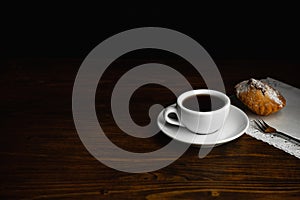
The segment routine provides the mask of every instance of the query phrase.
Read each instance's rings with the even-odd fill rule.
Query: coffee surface
[[[182,105],[186,108],[195,111],[207,112],[220,109],[221,108],[225,105],[225,102],[221,99],[218,97],[211,95],[199,94],[201,95],[196,95],[188,97],[189,98],[184,99]],[[197,103],[198,101],[198,105]]]

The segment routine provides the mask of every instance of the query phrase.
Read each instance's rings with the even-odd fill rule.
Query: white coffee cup
[[[192,90],[184,93],[179,96],[177,100],[177,104],[174,106],[170,106],[165,109],[164,113],[164,117],[167,123],[175,125],[184,127],[195,133],[202,134],[209,134],[217,131],[223,127],[230,110],[230,101],[229,97],[225,94],[221,92],[213,90],[205,89],[200,89],[196,90]],[[196,96],[200,96],[203,95],[208,96],[211,100],[211,104],[212,106],[210,110],[206,111],[201,111],[201,106],[205,106],[199,104],[200,110],[193,110],[184,106],[185,100],[192,97],[197,104]],[[215,105],[214,98],[223,104],[217,105],[218,107],[214,108],[214,103]],[[176,114],[178,120],[168,117],[172,113]]]

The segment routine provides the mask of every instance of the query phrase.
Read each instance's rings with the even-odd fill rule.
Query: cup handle
[[[167,123],[168,122],[170,124],[171,124],[184,127],[184,126],[179,120],[179,116],[177,110],[174,106],[170,106],[166,108],[164,112],[164,117]],[[168,116],[168,115],[172,113],[176,114],[176,115],[178,119],[178,120],[173,119]]]

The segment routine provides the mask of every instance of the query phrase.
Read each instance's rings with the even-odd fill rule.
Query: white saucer
[[[231,105],[229,115],[222,130],[206,135],[196,134],[183,127],[174,126],[166,122],[163,116],[164,110],[161,111],[157,119],[158,125],[161,131],[171,138],[181,142],[197,145],[211,146],[218,145],[231,141],[239,137],[244,134],[247,129],[249,125],[249,120],[246,114],[241,110],[235,106]]]

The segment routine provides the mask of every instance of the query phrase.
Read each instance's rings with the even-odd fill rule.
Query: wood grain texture
[[[136,174],[120,172],[103,165],[88,153],[77,135],[72,116],[72,89],[75,77],[82,61],[78,59],[53,59],[45,58],[35,59],[13,59],[1,61],[0,88],[1,92],[0,105],[0,163],[0,199],[298,199],[300,194],[300,160],[284,152],[255,139],[245,135],[236,140],[213,149],[209,155],[202,159],[198,159],[198,151],[197,147],[191,147],[177,160],[167,167],[153,172]],[[123,133],[113,120],[109,106],[111,93],[114,85],[120,76],[133,66],[150,61],[142,60],[126,60],[114,63],[104,75],[98,85],[106,89],[97,92],[96,99],[96,109],[102,111],[98,118],[106,134],[114,143],[125,149],[136,152],[148,152],[161,148],[171,140],[161,132],[154,136],[146,139],[140,139],[129,136]],[[273,77],[291,84],[300,88],[300,82],[297,74],[292,72],[299,67],[299,64],[282,61],[243,61],[221,61],[217,62],[225,84],[228,95],[232,94],[234,85],[240,81],[253,77],[258,78]],[[139,89],[133,96],[132,117],[137,124],[143,125],[149,122],[148,111],[149,107],[156,102],[166,106],[174,102],[175,96],[165,88],[157,85],[149,85]],[[205,83],[186,62],[171,60],[159,61],[171,66],[186,76],[194,88],[205,87]]]

